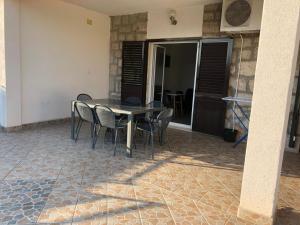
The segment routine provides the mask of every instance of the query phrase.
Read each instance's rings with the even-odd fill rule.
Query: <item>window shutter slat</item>
[[[121,97],[124,102],[126,98],[134,96],[135,97],[139,97],[143,103],[145,99],[146,87],[146,68],[145,70],[146,65],[147,49],[145,46],[145,42],[139,41],[127,41],[123,42],[122,65],[122,78],[121,85],[122,83],[121,92]]]
[[[228,43],[203,43],[201,53],[201,61],[199,75],[197,83],[197,91],[203,93],[218,95],[224,95],[224,84],[226,80],[224,75],[226,72],[227,66],[226,61],[227,57],[227,53]]]

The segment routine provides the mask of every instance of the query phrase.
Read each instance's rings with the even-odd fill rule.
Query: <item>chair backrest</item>
[[[157,117],[159,127],[163,130],[167,129],[168,126],[172,119],[173,115],[173,109],[171,108],[167,108],[162,111],[161,111]]]
[[[129,97],[125,100],[124,104],[130,106],[141,106],[142,104],[142,102],[140,98],[138,97]]]
[[[151,107],[160,108],[158,107],[163,108],[164,107],[163,103],[161,101],[157,101],[156,100],[149,102],[146,106]]]
[[[116,116],[115,114],[109,107],[100,105],[96,105],[95,108],[94,108],[99,120],[101,126],[114,129],[116,126]]]
[[[154,108],[158,108],[162,109],[160,111],[148,112],[145,114],[145,117],[147,120],[151,120],[151,118],[157,118],[157,117],[162,110],[163,110],[164,106],[162,102],[161,101],[157,101],[155,100],[153,101],[152,101],[147,104],[146,103],[146,107]]]
[[[78,114],[81,119],[89,122],[94,122],[94,115],[92,109],[85,103],[80,101],[76,101],[74,105],[75,106],[75,110],[76,110]]]
[[[79,101],[83,101],[92,100],[92,97],[90,95],[82,93],[83,94],[79,94],[77,97],[78,102]]]

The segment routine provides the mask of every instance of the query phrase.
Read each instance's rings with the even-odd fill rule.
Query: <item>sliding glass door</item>
[[[154,94],[153,99],[157,101],[161,101],[165,107],[173,108],[174,114],[172,121],[173,125],[182,127],[183,128],[192,128],[192,118],[195,78],[197,67],[197,61],[198,41],[193,42],[180,42],[158,43],[154,45],[154,54],[153,73],[154,77],[153,82],[153,92]]]

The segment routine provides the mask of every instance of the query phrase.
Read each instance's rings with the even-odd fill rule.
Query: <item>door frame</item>
[[[170,126],[177,128],[182,129],[192,130],[194,118],[194,111],[196,80],[198,75],[199,67],[199,55],[201,44],[201,39],[199,38],[200,39],[182,40],[149,40],[149,47],[148,64],[151,65],[151,70],[148,70],[147,75],[148,73],[147,80],[147,87],[146,100],[150,103],[153,99],[154,90],[155,86],[155,69],[156,55],[155,46],[171,44],[197,44],[196,58],[195,65],[194,86],[193,95],[192,108],[191,117],[191,121],[190,125],[188,125],[177,123],[172,122],[171,121]]]

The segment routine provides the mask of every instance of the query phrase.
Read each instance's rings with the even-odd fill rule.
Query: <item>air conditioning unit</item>
[[[221,25],[221,32],[238,33],[244,33],[248,32],[259,31],[261,27],[261,23],[263,7],[263,0],[223,0],[222,16]]]

